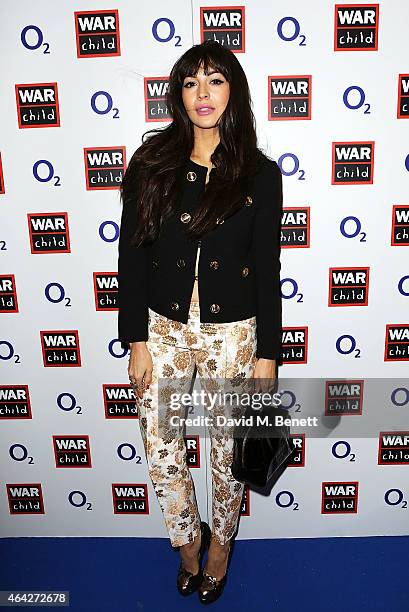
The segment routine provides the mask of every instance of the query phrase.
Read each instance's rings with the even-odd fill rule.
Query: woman
[[[167,105],[173,121],[165,128],[150,130],[155,133],[137,149],[130,161],[122,183],[123,206],[119,244],[118,274],[119,338],[131,346],[128,373],[137,397],[140,427],[150,476],[163,513],[172,546],[179,547],[181,558],[177,579],[178,590],[183,596],[198,590],[201,603],[214,602],[222,593],[226,580],[232,540],[237,530],[244,485],[233,478],[231,471],[233,440],[231,430],[218,431],[210,426],[213,494],[212,501],[212,534],[207,523],[200,521],[192,479],[186,463],[186,450],[182,432],[170,433],[166,390],[187,391],[196,366],[203,387],[213,390],[212,381],[253,379],[257,391],[268,390],[276,377],[276,362],[280,355],[281,327],[280,268],[280,226],[282,206],[282,178],[278,165],[263,154],[258,148],[247,78],[235,55],[215,41],[207,41],[191,48],[178,59],[170,74]],[[206,566],[202,569],[201,563],[206,547],[208,551]],[[170,381],[164,393],[160,380]]]

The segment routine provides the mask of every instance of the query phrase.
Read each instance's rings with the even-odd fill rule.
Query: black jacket
[[[281,335],[280,245],[282,202],[282,176],[278,164],[265,156],[261,170],[256,175],[251,195],[245,198],[242,208],[228,218],[219,222],[213,230],[202,236],[198,270],[198,285],[201,322],[213,323],[239,321],[256,315],[257,329],[257,358],[280,359]],[[176,321],[186,323],[193,289],[198,240],[189,240],[184,230],[194,211],[204,187],[208,168],[189,159],[185,166],[184,184],[178,212],[164,222],[158,239],[151,244],[138,247],[129,246],[128,241],[134,230],[134,203],[124,194],[118,250],[118,338],[124,342],[148,340],[148,307],[158,313]],[[212,180],[212,170],[208,180]]]

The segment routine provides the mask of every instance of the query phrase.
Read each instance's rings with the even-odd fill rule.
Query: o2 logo
[[[172,20],[162,17],[154,21],[152,28],[152,34],[155,40],[160,43],[166,43],[174,39],[175,41],[175,47],[181,47],[181,36],[176,34],[175,33],[175,26]]]
[[[9,448],[9,455],[12,460],[19,462],[26,462],[29,464],[34,464],[34,459],[32,455],[29,455],[27,448],[25,445],[18,443],[13,443]]]
[[[72,490],[68,495],[68,500],[69,504],[75,508],[85,509],[87,511],[93,511],[93,506],[92,502],[88,500],[87,495],[83,491],[79,490]]]
[[[298,303],[304,301],[304,295],[299,291],[299,287],[297,281],[291,278],[285,278],[281,280],[281,297],[288,300],[296,298]],[[289,290],[283,289],[283,285],[287,285]]]
[[[292,42],[298,39],[299,41],[299,46],[306,46],[306,35],[301,33],[301,29],[299,21],[293,17],[288,16],[281,18],[277,25],[277,33],[280,39],[286,42]]]
[[[117,449],[117,455],[121,460],[126,461],[133,461],[138,464],[142,464],[142,457],[137,451],[133,444],[124,442],[119,445]]]
[[[54,282],[46,285],[44,292],[47,301],[53,304],[59,304],[64,300],[65,307],[70,307],[72,306],[70,297],[66,295],[64,287],[60,283]],[[51,295],[53,291],[56,295]]]
[[[283,153],[279,158],[277,162],[283,175],[286,176],[291,176],[298,175],[298,180],[305,180],[305,170],[300,167],[300,163],[299,159],[295,154],[291,153]],[[286,162],[286,166],[290,165],[290,167],[286,169],[283,167]]]
[[[99,236],[103,241],[108,243],[112,243],[119,239],[120,230],[119,226],[116,222],[110,221],[102,222],[99,228]],[[113,236],[108,236],[106,231],[107,227],[113,230]]]
[[[364,108],[363,114],[371,114],[370,108],[371,108],[370,104],[365,101],[365,93],[363,89],[357,85],[352,85],[345,90],[343,96],[343,101],[346,107],[351,110],[356,110],[361,109],[363,106]],[[354,98],[357,98],[355,102]]]
[[[22,45],[29,51],[35,51],[42,47],[43,47],[43,54],[50,54],[50,46],[48,42],[44,42],[43,34],[41,30],[38,26],[34,25],[29,25],[24,27],[21,33],[20,37]]]
[[[97,91],[92,95],[91,100],[91,108],[95,114],[103,116],[107,115],[112,112],[112,119],[116,119],[120,118],[119,111],[118,107],[114,107],[113,99],[109,93],[105,91]]]
[[[358,235],[360,238],[359,242],[366,242],[366,237],[367,235],[365,231],[361,231],[362,229],[361,221],[356,217],[351,215],[341,220],[340,225],[340,232],[344,238],[356,238]]]
[[[391,402],[393,406],[398,407],[409,407],[409,389],[406,387],[398,387],[392,391],[391,396]]]
[[[395,488],[393,488],[386,491],[384,497],[385,505],[397,507],[401,509],[407,509],[408,505],[408,501],[405,498],[404,494],[402,490]]]
[[[356,462],[356,454],[352,451],[351,446],[349,442],[345,440],[339,440],[333,444],[331,451],[333,456],[338,459],[346,459],[352,462]]]
[[[292,491],[286,490],[282,490],[276,494],[275,502],[278,507],[282,509],[290,509],[293,511],[299,511],[299,503],[296,499]]]
[[[61,181],[60,176],[56,175],[54,171],[54,167],[50,161],[43,159],[35,162],[33,166],[33,175],[35,179],[39,182],[43,183],[47,183],[54,179],[53,187],[61,187]]]
[[[342,355],[350,355],[354,352],[354,358],[361,358],[361,349],[357,345],[355,338],[351,335],[347,334],[342,334],[336,341],[336,350]],[[340,347],[343,342],[344,348]]]

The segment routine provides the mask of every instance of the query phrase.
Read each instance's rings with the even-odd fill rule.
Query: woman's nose
[[[199,98],[208,97],[208,93],[207,88],[206,86],[199,86]]]

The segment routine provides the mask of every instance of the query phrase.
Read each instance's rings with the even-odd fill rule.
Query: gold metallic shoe
[[[209,604],[214,602],[222,595],[227,579],[228,570],[230,563],[235,540],[236,539],[232,539],[229,551],[226,572],[222,578],[218,580],[213,576],[209,574],[204,570],[202,573],[203,577],[202,581],[198,589],[199,601],[204,604]]]
[[[202,570],[201,565],[204,553],[206,549],[210,546],[211,532],[210,528],[207,523],[202,521],[201,524],[201,543],[198,555],[199,566],[199,570],[197,574],[193,574],[185,569],[182,560],[180,564],[177,577],[177,588],[180,594],[184,596],[190,595],[197,590],[202,580]]]
[[[227,573],[219,580],[203,571],[203,579],[198,590],[200,602],[204,604],[208,604],[213,602],[217,600],[221,595],[224,589],[225,584],[227,580]]]

